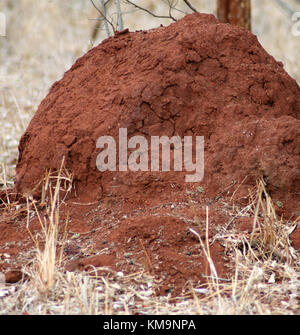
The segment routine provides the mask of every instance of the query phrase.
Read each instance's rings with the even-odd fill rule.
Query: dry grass
[[[156,296],[156,289],[161,283],[153,277],[150,270],[127,275],[107,269],[109,274],[103,277],[95,276],[99,267],[84,273],[63,271],[62,256],[58,251],[58,244],[62,250],[67,234],[59,234],[59,208],[62,201],[59,197],[60,191],[70,190],[70,186],[62,188],[62,168],[57,175],[55,184],[51,189],[48,174],[44,186],[49,197],[45,197],[47,220],[41,218],[38,208],[40,204],[34,203],[34,208],[39,218],[42,233],[32,237],[35,242],[36,250],[28,252],[28,263],[23,270],[28,279],[24,282],[8,287],[0,283],[0,314],[7,314],[133,314],[219,314],[238,314],[299,314],[300,270],[300,257],[290,244],[289,236],[296,224],[286,222],[284,223],[276,217],[273,204],[265,189],[263,181],[259,181],[252,201],[245,211],[239,210],[253,218],[253,233],[236,233],[234,229],[226,229],[224,225],[219,228],[219,232],[214,238],[222,244],[234,274],[231,279],[220,278],[210,254],[210,245],[212,241],[208,238],[209,216],[207,210],[205,243],[194,229],[189,229],[199,238],[199,245],[207,261],[208,267],[206,275],[207,283],[197,286],[187,283],[184,293],[180,297]],[[232,211],[233,207],[227,209]]]
[[[61,200],[60,196],[62,192],[65,193],[65,197],[71,189],[72,181],[72,176],[66,172],[64,177],[64,158],[57,175],[51,174],[51,171],[48,171],[43,182],[41,202],[40,202],[39,207],[46,208],[47,217],[42,218],[35,200],[27,198],[27,229],[36,247],[35,271],[34,284],[40,293],[49,293],[53,288],[56,278],[56,267],[62,263],[62,256],[63,246],[66,238],[66,234],[63,235],[60,257],[57,260],[57,251],[59,232],[59,212]],[[41,229],[41,233],[43,238],[43,247],[40,246],[40,233],[38,238],[32,234],[30,228],[30,203],[32,204],[39,221]],[[55,185],[51,186],[54,178]]]
[[[199,245],[206,256],[210,271],[207,275],[207,285],[197,287],[190,285],[183,296],[173,299],[169,296],[159,298],[155,294],[155,289],[159,283],[147,272],[136,273],[129,276],[111,271],[106,277],[96,278],[93,270],[88,273],[64,273],[62,266],[62,256],[56,248],[66,242],[64,238],[59,239],[58,228],[59,208],[61,201],[58,190],[71,180],[71,176],[62,171],[60,177],[50,174],[45,178],[43,202],[48,209],[48,217],[40,217],[41,235],[32,237],[36,243],[35,250],[31,250],[23,257],[31,261],[23,269],[30,280],[9,286],[5,285],[0,275],[0,314],[134,314],[299,314],[300,270],[299,255],[290,246],[289,235],[296,223],[283,222],[275,216],[272,202],[260,181],[249,205],[243,209],[227,205],[227,209],[240,215],[254,218],[254,228],[251,234],[236,233],[229,222],[227,227],[220,227],[216,239],[225,246],[227,256],[235,275],[230,281],[218,277],[210,256],[208,238],[205,243],[199,237]],[[1,122],[0,145],[0,189],[12,186],[18,151],[18,143],[37,107],[54,81],[58,80],[74,61],[91,47],[90,38],[97,14],[88,1],[75,0],[69,1],[44,1],[20,0],[15,4],[8,0],[1,0],[0,10],[7,15],[7,38],[0,37],[0,116]],[[299,38],[291,35],[292,20],[269,0],[253,0],[253,30],[264,47],[277,59],[283,61],[288,72],[300,82],[298,56],[300,52]],[[130,30],[151,28],[170,21],[154,19],[142,13],[127,11],[124,19]],[[197,1],[197,8],[204,12],[215,12],[214,0]],[[160,12],[163,8],[160,1],[143,0],[150,8]],[[105,37],[105,32],[101,30],[97,43]],[[35,214],[39,214],[38,206],[27,199],[35,208]],[[290,0],[296,11],[300,9]],[[8,199],[7,208],[11,206]]]

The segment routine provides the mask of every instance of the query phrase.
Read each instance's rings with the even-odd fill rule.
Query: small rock
[[[5,273],[5,279],[6,283],[16,283],[20,281],[23,277],[23,272],[20,270],[11,270]]]

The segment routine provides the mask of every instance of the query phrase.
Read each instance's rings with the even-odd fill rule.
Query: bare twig
[[[189,1],[190,0],[183,0],[184,2],[192,11],[197,13],[198,12]]]
[[[162,1],[168,5],[169,7],[169,11],[170,9],[178,12],[182,14],[186,15],[189,13],[185,11],[184,11],[179,8],[176,7],[178,3],[179,0],[160,0]]]
[[[175,7],[177,4],[177,0],[174,6],[173,3],[175,1],[171,0],[167,0],[169,7],[169,14],[170,18],[174,21],[175,21],[177,20],[173,17],[172,12],[173,8],[175,11],[176,7]]]
[[[121,31],[123,30],[123,21],[121,9],[119,0],[115,0],[115,5],[117,9],[118,21],[118,30]]]
[[[135,7],[136,8],[146,12],[147,13],[152,16],[157,18],[172,19],[173,21],[177,21],[174,17],[169,14],[169,16],[159,15],[157,15],[149,10],[138,5],[129,0],[126,0],[127,3]]]
[[[101,0],[102,8],[104,17],[105,15],[105,18],[107,14],[106,13],[106,7],[110,0],[109,0],[104,3],[104,0]],[[104,24],[106,32],[106,33],[108,37],[111,36],[111,35],[108,24],[107,20],[104,20]]]
[[[115,28],[113,24],[110,20],[107,19],[106,13],[105,6],[108,2],[108,1],[105,3],[102,2],[103,8],[102,12],[98,7],[97,7],[93,1],[94,0],[90,0],[93,6],[98,12],[102,18],[103,18],[106,23],[107,25],[107,23],[111,26],[114,33],[115,33]],[[110,36],[110,32],[109,34],[108,29],[106,29],[108,34],[108,36]]]

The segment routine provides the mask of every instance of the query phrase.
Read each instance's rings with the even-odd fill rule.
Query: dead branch
[[[183,0],[186,5],[194,12],[198,12],[189,1],[190,0]]]
[[[105,21],[106,25],[106,30],[109,37],[110,35],[110,33],[107,25],[108,23],[111,27],[115,35],[115,33],[116,29],[111,21],[107,19],[106,12],[106,7],[105,7],[109,2],[110,1],[106,1],[105,3],[102,2],[103,9],[101,10],[97,7],[93,1],[94,0],[90,0],[93,6],[98,12],[99,13],[101,18]],[[98,29],[96,24],[96,26],[94,29],[93,33],[94,39],[97,35],[97,32],[94,31],[97,30],[100,28],[100,23]]]
[[[118,21],[117,19],[118,25],[118,30],[121,31],[124,29],[123,24],[122,12],[121,9],[119,0],[115,0],[115,4],[117,11]]]
[[[145,8],[140,6],[129,0],[126,0],[127,3],[131,5],[140,10],[144,11],[150,15],[157,18],[170,19],[174,21],[178,21],[171,15],[171,11],[169,7],[169,16],[159,15],[156,14]]]

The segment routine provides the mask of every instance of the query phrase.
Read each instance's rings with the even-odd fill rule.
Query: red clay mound
[[[192,14],[167,27],[131,33],[126,31],[106,40],[79,59],[75,63],[62,79],[53,85],[48,95],[42,102],[20,142],[15,184],[18,192],[22,194],[32,193],[37,182],[43,178],[46,169],[58,169],[64,155],[67,171],[74,172],[77,196],[84,195],[96,200],[106,195],[120,197],[133,203],[147,201],[154,202],[172,198],[172,192],[186,194],[186,189],[201,186],[209,199],[227,190],[231,193],[242,183],[238,190],[240,196],[247,195],[249,186],[253,186],[258,176],[263,177],[274,200],[281,202],[288,215],[299,216],[300,184],[300,90],[296,82],[285,71],[282,64],[278,62],[264,50],[253,34],[241,28],[219,23],[213,15]],[[101,150],[95,147],[99,136],[113,136],[117,141],[120,128],[127,128],[129,138],[135,135],[142,135],[150,141],[150,136],[204,136],[205,152],[205,177],[200,183],[185,183],[183,172],[118,172],[100,172],[96,166],[96,159]]]

